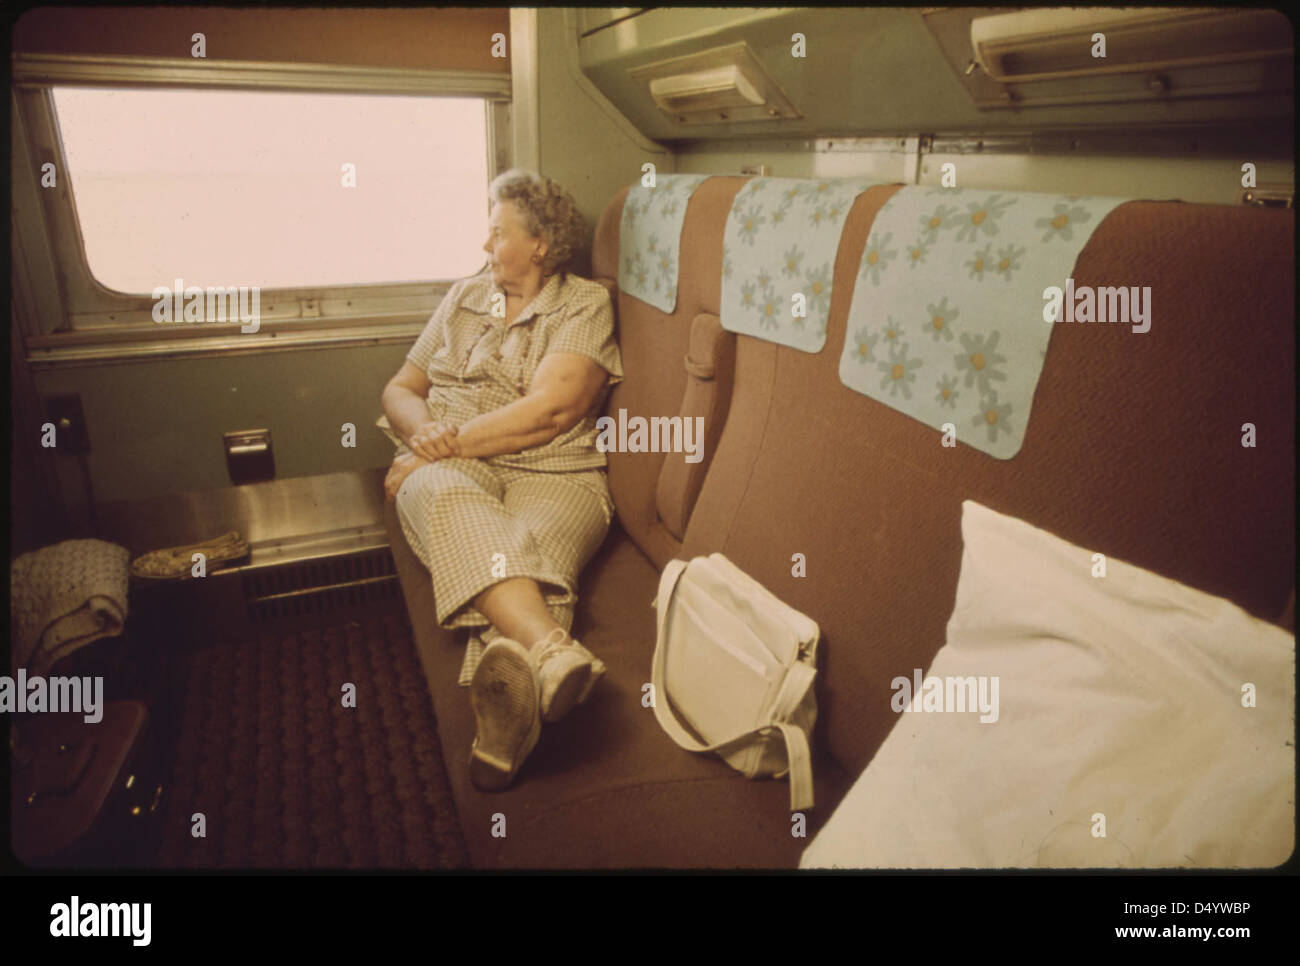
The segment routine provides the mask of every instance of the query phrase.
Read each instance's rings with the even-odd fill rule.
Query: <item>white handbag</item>
[[[657,596],[657,634],[652,673],[655,718],[680,747],[697,752],[715,752],[748,778],[789,775],[792,811],[813,807],[812,764],[808,738],[817,717],[813,685],[819,626],[805,615],[789,607],[719,553],[686,561],[670,560],[662,575]],[[678,714],[704,741],[696,740],[677,719]]]

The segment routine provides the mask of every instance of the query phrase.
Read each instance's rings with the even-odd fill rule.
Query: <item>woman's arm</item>
[[[429,412],[426,399],[432,385],[426,374],[407,360],[385,387],[381,395],[381,405],[395,434],[412,450],[410,440],[417,430],[429,423]]]
[[[481,458],[517,452],[545,444],[575,426],[596,404],[607,381],[608,372],[592,359],[576,353],[551,352],[542,359],[535,372],[527,394],[514,402],[466,421],[453,433],[444,434],[443,440],[459,450],[457,455],[467,458]]]
[[[458,306],[468,280],[461,280],[453,284],[414,344],[399,372],[389,381],[381,394],[381,406],[395,435],[411,450],[431,460],[449,454],[435,452],[424,438],[412,440],[421,428],[425,430],[421,437],[443,432],[441,425],[430,421],[427,398],[432,386],[426,372],[445,341],[445,327]]]

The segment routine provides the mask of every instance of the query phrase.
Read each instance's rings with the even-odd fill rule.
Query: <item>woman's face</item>
[[[494,281],[497,285],[523,286],[532,279],[541,279],[541,265],[535,265],[531,260],[533,255],[544,256],[546,251],[546,243],[540,239],[529,235],[517,207],[511,202],[501,202],[493,205],[490,215],[489,237],[483,248],[489,254],[489,261]]]

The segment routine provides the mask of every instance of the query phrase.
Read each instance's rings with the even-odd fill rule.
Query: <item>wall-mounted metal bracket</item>
[[[1252,188],[1242,188],[1238,199],[1241,204],[1261,207],[1294,208],[1294,185],[1272,184],[1262,184]]]
[[[269,428],[224,433],[224,442],[228,470],[231,481],[236,485],[267,481],[275,478],[274,461]]]

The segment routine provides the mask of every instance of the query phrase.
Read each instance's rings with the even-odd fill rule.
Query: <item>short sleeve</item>
[[[603,285],[597,283],[595,287],[575,297],[575,304],[570,307],[570,315],[551,338],[545,353],[562,352],[579,354],[588,357],[606,369],[610,375],[609,386],[621,381],[624,375],[618,346],[614,336],[614,318],[610,295]]]
[[[407,355],[406,359],[423,372],[427,374],[436,354],[445,342],[445,323],[457,308],[466,283],[464,279],[454,284],[444,297],[431,318]]]

